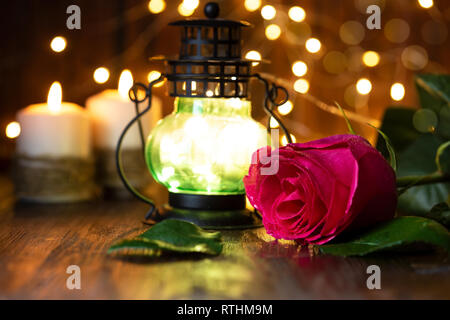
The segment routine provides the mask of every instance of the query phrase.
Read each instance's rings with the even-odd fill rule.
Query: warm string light
[[[160,78],[161,74],[160,72],[153,70],[148,73],[147,79],[150,84],[151,81],[158,80],[156,79]],[[153,85],[153,87],[161,87],[164,83],[164,81],[161,81]]]
[[[275,8],[273,6],[269,5],[265,5],[261,10],[261,14],[263,18],[263,19],[267,20],[271,20],[275,18],[276,14],[277,13]]]
[[[391,98],[395,101],[400,101],[404,98],[405,94],[405,88],[403,84],[399,83],[395,83],[391,86],[390,91]]]
[[[254,50],[250,50],[252,51],[249,51],[245,54],[245,58],[251,60],[260,60],[262,59],[261,55],[258,51]],[[259,62],[252,62],[252,66],[255,66],[259,65]]]
[[[306,63],[305,63],[302,61],[296,61],[292,66],[292,71],[294,74],[295,75],[299,77],[304,76],[307,72],[308,69]]]
[[[67,43],[66,39],[65,38],[61,36],[58,36],[53,38],[50,44],[51,49],[55,52],[59,53],[65,50]]]
[[[290,8],[288,12],[288,15],[291,20],[295,22],[301,22],[305,19],[306,15],[305,10],[302,8],[298,6],[294,6]]]
[[[314,38],[310,38],[306,41],[305,46],[307,51],[311,53],[316,53],[320,51],[321,47],[321,43],[318,39]]]
[[[281,142],[282,146],[286,146],[288,143],[288,141],[286,135],[283,135],[281,139]],[[296,143],[296,139],[294,135],[292,134],[290,134],[290,138],[291,136],[292,143]]]
[[[278,112],[282,115],[286,115],[290,113],[293,109],[293,105],[291,101],[288,100],[287,102],[283,104],[278,107]]]
[[[94,81],[97,83],[102,84],[108,81],[109,77],[110,77],[110,73],[108,69],[104,67],[100,67],[96,69],[93,74]]]
[[[380,57],[378,53],[374,51],[366,51],[362,56],[362,60],[365,65],[369,67],[374,67],[378,65],[380,60]]]
[[[372,89],[372,85],[370,81],[366,78],[362,78],[357,81],[356,86],[357,91],[362,95],[366,95],[370,93]]]
[[[195,12],[196,6],[194,9],[194,6],[196,2],[194,0],[193,2],[185,0],[178,6],[178,13],[183,16],[190,16]],[[198,0],[197,2],[197,7],[198,5]]]
[[[425,9],[429,9],[429,8],[433,7],[434,3],[433,0],[418,0],[418,4],[421,5],[419,6]]]
[[[271,24],[267,26],[265,30],[265,34],[268,40],[275,40],[279,38],[281,34],[281,29],[278,25],[274,24]]]
[[[254,11],[258,10],[261,5],[261,0],[245,0],[244,5],[247,11],[253,12]]]
[[[6,136],[6,137],[10,139],[14,139],[18,137],[19,136],[21,132],[21,128],[19,123],[15,121],[11,122],[6,126],[5,132]]]
[[[194,11],[199,5],[199,0],[183,0],[182,4],[185,9],[190,11]]]
[[[304,79],[299,79],[295,81],[293,86],[295,91],[299,93],[304,94],[308,92],[309,90],[309,84],[308,80]]]
[[[166,7],[166,4],[164,0],[150,0],[148,4],[148,8],[151,13],[156,14],[160,13],[164,11]]]

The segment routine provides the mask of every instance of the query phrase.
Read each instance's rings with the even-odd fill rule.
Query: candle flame
[[[127,100],[129,99],[129,95],[128,94],[130,89],[133,85],[133,78],[132,74],[130,70],[124,69],[126,70],[123,70],[120,76],[118,87],[118,89],[119,93],[122,98]]]
[[[54,112],[58,112],[61,108],[62,98],[62,88],[60,83],[56,81],[51,86],[48,95],[47,103],[50,110]]]

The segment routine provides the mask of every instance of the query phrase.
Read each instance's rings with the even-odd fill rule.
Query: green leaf
[[[388,136],[382,131],[376,127],[370,124],[367,124],[370,126],[376,129],[378,133],[382,136],[385,142],[385,145],[388,151],[389,155],[389,162],[391,166],[396,173],[397,169],[397,163],[396,154],[391,142]]]
[[[340,103],[335,102],[336,106],[338,107],[342,114],[345,120],[350,134],[357,135],[352,127],[350,122],[346,115],[344,109],[338,104]]]
[[[434,206],[426,217],[434,220],[437,221],[442,224],[448,228],[450,228],[450,208],[448,204],[449,203],[444,202],[438,204]]]
[[[319,249],[322,253],[340,256],[363,256],[378,251],[389,249],[396,249],[403,246],[418,243],[423,243],[440,247],[450,252],[450,234],[446,228],[440,224],[432,220],[421,217],[405,217],[397,218],[377,226],[361,236],[346,243],[329,244],[320,246]]]
[[[405,150],[398,155],[398,166],[397,177],[421,175],[427,175],[436,172],[437,168],[434,160],[437,150],[442,143],[442,139],[435,135],[429,134],[423,134]],[[400,214],[407,215],[423,215],[429,212],[434,205],[441,202],[445,202],[450,192],[450,183],[437,183],[413,187],[401,194],[398,200],[398,210]]]
[[[447,142],[439,146],[439,148],[437,149],[435,161],[437,167],[440,172],[446,174],[450,174],[450,141],[447,141]]]
[[[158,256],[166,252],[183,253],[199,253],[213,255],[219,255],[223,247],[221,240],[221,236],[220,232],[209,232],[204,230],[192,223],[174,219],[168,219],[160,222],[153,226],[142,234],[135,238],[121,240],[112,245],[108,251],[108,254],[112,254],[136,256]]]
[[[421,74],[416,77],[416,84],[418,91],[419,98],[422,108],[430,109],[438,116],[439,122],[435,132],[448,140],[450,137],[450,75],[438,74]]]

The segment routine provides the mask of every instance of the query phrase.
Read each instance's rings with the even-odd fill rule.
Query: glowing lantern
[[[258,217],[246,208],[246,198],[243,180],[248,171],[252,155],[258,148],[270,145],[270,140],[265,127],[251,118],[251,102],[247,100],[249,79],[253,76],[263,82],[266,88],[264,108],[272,122],[276,121],[291,143],[292,137],[273,111],[280,105],[284,109],[289,109],[287,92],[284,88],[273,85],[258,74],[251,74],[251,68],[255,60],[241,58],[241,28],[249,26],[247,22],[218,19],[219,9],[217,3],[208,3],[205,7],[205,14],[209,19],[196,19],[177,21],[171,24],[183,28],[179,59],[153,58],[165,61],[167,69],[158,79],[151,79],[149,85],[135,83],[129,94],[136,105],[148,100],[148,107],[137,115],[124,130],[118,144],[117,155],[119,173],[125,185],[134,195],[152,206],[148,216],[155,221],[167,218],[175,218],[194,222],[199,225],[211,228],[251,227],[261,223]],[[166,187],[169,192],[169,204],[156,209],[152,201],[141,194],[131,186],[125,177],[121,162],[120,149],[125,134],[134,123],[139,123],[139,118],[151,108],[151,89],[165,79],[167,80],[169,94],[175,98],[175,110],[155,127],[148,138],[145,148],[145,156],[148,167],[155,180]],[[137,92],[143,88],[147,94],[144,99],[137,98]],[[281,92],[284,97],[277,97]],[[256,61],[261,62],[260,55]]]

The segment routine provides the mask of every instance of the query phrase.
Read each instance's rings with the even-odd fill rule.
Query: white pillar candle
[[[118,90],[106,90],[87,99],[86,104],[87,109],[91,116],[93,124],[94,145],[97,150],[115,150],[120,136],[125,127],[136,115],[135,106],[133,102],[129,99],[128,92],[133,84],[133,79],[130,71],[124,70],[120,77]],[[153,97],[151,110],[141,118],[144,134],[144,138],[146,139],[150,129],[154,127],[156,123],[161,117],[161,102],[158,98]],[[141,148],[141,140],[138,126],[136,123],[128,132],[122,145],[123,149],[137,149]],[[141,104],[139,108],[142,111],[147,105]]]
[[[78,105],[73,103],[62,102],[62,92],[61,85],[56,81],[51,87],[49,93],[47,103],[35,104],[29,106],[19,111],[17,115],[17,119],[21,127],[21,133],[17,142],[17,153],[24,156],[35,157],[64,158],[68,157],[73,158],[88,158],[91,153],[91,133],[90,120],[86,111]]]

